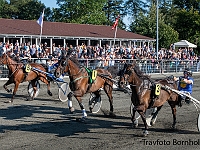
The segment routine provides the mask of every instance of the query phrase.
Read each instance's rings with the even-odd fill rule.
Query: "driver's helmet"
[[[192,71],[188,69],[185,69],[183,73],[183,74],[187,74],[188,76],[192,76]]]

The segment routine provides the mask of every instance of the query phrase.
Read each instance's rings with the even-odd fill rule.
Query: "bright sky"
[[[45,4],[46,7],[51,7],[52,9],[52,7],[56,8],[58,6],[56,4],[57,0],[40,0],[41,2]]]

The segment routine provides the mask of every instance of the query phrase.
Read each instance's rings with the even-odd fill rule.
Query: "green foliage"
[[[154,5],[153,4],[148,15],[146,15],[142,12],[140,12],[136,20],[131,24],[130,29],[132,32],[144,35],[156,39],[156,6]],[[164,18],[165,18],[163,14],[161,13],[159,13],[159,47],[163,47],[168,48],[173,42],[178,40],[178,32],[176,32],[173,28],[166,24],[165,25]]]
[[[122,19],[124,15],[125,17],[124,7],[123,5],[124,1],[122,0],[108,0],[103,7],[103,11],[104,11],[107,17],[107,25],[111,25],[112,27],[114,20],[115,22],[116,16],[120,15],[120,16]],[[118,23],[122,25],[122,22]]]
[[[34,20],[38,19],[44,7],[45,9],[45,13],[47,17],[48,18],[51,12],[50,8],[46,8],[44,4],[37,0],[10,0],[10,3],[9,3],[5,0],[0,0],[0,4],[2,4],[0,8],[0,16],[3,18],[23,19],[24,20]]]
[[[162,22],[161,21],[159,28],[159,32],[160,30],[159,35],[159,47],[165,48],[169,48],[170,45],[177,41],[178,41],[178,36],[179,36],[178,32],[173,29],[173,28],[168,25],[167,25]]]
[[[102,9],[106,1],[104,0],[78,0],[80,1],[74,0],[57,0],[57,1],[59,8],[54,10],[54,16],[59,16],[59,18],[56,18],[53,20],[57,21],[68,22],[72,23],[87,24],[105,24],[106,22],[106,18],[105,13]]]
[[[200,11],[200,0],[173,0],[173,2],[176,8],[180,9],[184,9],[188,11],[191,10],[192,7],[194,10]]]
[[[177,20],[176,18],[176,23],[174,24],[174,28],[180,33],[179,38],[182,39],[192,39],[191,43],[192,42],[194,42],[193,36],[199,35],[200,33],[200,31],[196,29],[200,29],[200,16],[198,12],[193,10],[192,8],[190,11],[187,11],[184,9],[181,10],[179,10],[176,14]],[[183,19],[184,18],[186,19]]]

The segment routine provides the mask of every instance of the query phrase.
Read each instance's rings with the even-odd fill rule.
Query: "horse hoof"
[[[151,120],[150,124],[151,126],[155,125],[155,120]]]
[[[171,129],[176,129],[176,126],[174,125],[170,126],[173,128]]]
[[[53,95],[49,90],[48,92],[49,96],[52,96]]]
[[[92,113],[93,108],[91,107],[89,107],[90,113]]]
[[[147,136],[149,134],[147,130],[144,130],[143,133],[144,136]]]
[[[136,119],[137,120],[133,121],[132,127],[134,128],[138,127],[138,120]]]
[[[8,90],[10,89],[5,90],[9,93],[13,92],[12,91],[12,89]]]
[[[86,121],[86,117],[81,117],[83,118],[76,118],[76,121],[83,123],[87,122]]]
[[[72,106],[69,110],[70,110],[70,114],[73,114],[75,110]]]
[[[116,116],[113,112],[109,112],[109,116],[113,118],[116,118]]]
[[[27,96],[26,101],[33,101],[33,98],[29,97],[28,98]]]
[[[139,125],[133,124],[132,123],[132,128],[137,128],[138,126]]]
[[[9,100],[10,101],[6,101],[3,103],[13,103],[13,101]]]

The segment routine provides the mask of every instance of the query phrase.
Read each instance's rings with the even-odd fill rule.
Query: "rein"
[[[81,76],[74,79],[72,80],[74,81],[70,81],[73,83],[83,78],[88,78],[90,76],[82,76],[84,75]],[[81,67],[78,72],[79,73],[73,74],[75,75],[69,74],[69,76],[74,77],[78,75],[82,72],[82,73],[85,73],[81,71],[83,70],[81,69],[84,68],[84,67]],[[65,65],[65,67],[66,67],[66,66]],[[64,72],[64,71],[63,70],[63,72]]]
[[[6,53],[6,57],[2,60],[1,61],[2,65],[3,63],[6,59],[6,64],[7,66],[14,65],[16,65],[16,69],[9,75],[8,76],[9,78],[12,77],[13,74],[21,68],[18,68],[19,63],[18,65],[18,63],[14,64],[9,63],[8,60],[8,55]],[[9,69],[10,70],[12,69],[9,68],[8,66]]]
[[[149,86],[149,81],[153,86],[155,84],[153,80],[152,80],[146,76],[143,76],[139,75],[137,71],[135,71],[135,68],[131,68],[130,70],[127,70],[127,68],[125,68],[122,74],[122,75],[124,79],[124,81],[128,82],[128,81],[130,77],[133,73],[134,71],[135,73],[142,81],[142,82],[139,86],[138,88],[139,88],[138,96],[142,91],[142,89],[152,90],[151,89]],[[135,85],[132,84],[128,84],[131,86],[137,86],[139,85],[133,84]],[[125,77],[125,74],[129,75],[128,76],[128,78]],[[148,82],[147,84],[145,81],[145,80]],[[145,87],[146,86],[148,87]]]

